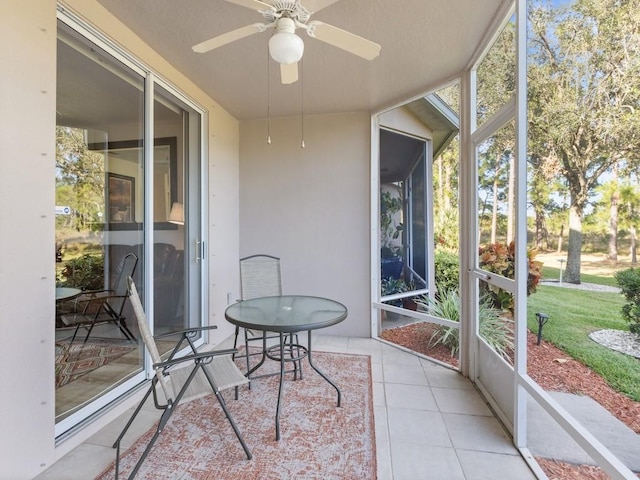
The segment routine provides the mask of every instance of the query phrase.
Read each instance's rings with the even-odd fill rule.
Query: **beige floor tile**
[[[443,414],[443,419],[452,441],[454,447],[458,449],[470,450],[515,455],[519,455],[510,438],[502,425],[494,417],[487,417],[470,415],[448,414]]]
[[[457,389],[433,387],[432,391],[438,406],[441,412],[473,415],[492,416],[492,413],[485,401],[476,390]]]
[[[426,386],[429,384],[425,372],[421,366],[410,366],[404,365],[384,364],[383,369],[384,381],[388,383],[395,383],[413,385],[421,385]]]
[[[464,472],[466,480],[493,480],[498,479],[521,480],[536,480],[535,476],[520,456],[509,455],[463,450],[457,450],[458,459]]]
[[[407,443],[432,446],[452,447],[448,432],[441,415],[439,412],[420,410],[413,410],[389,407],[387,413],[390,443]]]
[[[396,443],[391,445],[391,457],[394,480],[466,480],[457,458],[455,450],[451,448],[413,444]]]
[[[386,403],[388,407],[394,407],[421,410],[426,410],[437,411],[438,409],[434,398],[430,388],[425,386],[408,385],[388,383],[385,383]]]

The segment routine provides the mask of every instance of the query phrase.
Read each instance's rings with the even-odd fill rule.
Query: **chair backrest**
[[[119,316],[122,315],[122,311],[129,291],[128,278],[132,278],[136,268],[138,260],[138,257],[133,253],[129,253],[123,257],[123,258],[117,269],[117,276],[112,287],[113,295],[117,298],[110,298],[107,302],[115,314]]]
[[[258,297],[282,295],[282,286],[280,262],[280,258],[272,256],[260,254],[247,257],[240,259],[241,297],[242,300],[247,300]]]
[[[162,359],[152,334],[149,328],[147,318],[142,305],[138,292],[131,276],[128,276],[126,279],[129,296],[136,318],[141,337],[154,364],[162,361]],[[169,380],[163,373],[161,369],[157,369],[155,374],[162,389],[166,399],[174,400],[174,394],[173,389],[169,382]]]

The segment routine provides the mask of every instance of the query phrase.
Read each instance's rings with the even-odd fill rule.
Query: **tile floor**
[[[372,365],[378,471],[378,480],[478,480],[491,479],[532,480],[536,478],[511,441],[509,436],[470,382],[456,372],[377,340],[360,338],[313,335],[314,350],[371,355]],[[95,478],[114,458],[114,450],[110,447],[126,419],[121,417],[76,448],[39,476],[35,480],[86,480]],[[154,410],[141,412],[144,422],[139,418],[125,440],[123,448],[127,447],[151,426],[158,416]]]

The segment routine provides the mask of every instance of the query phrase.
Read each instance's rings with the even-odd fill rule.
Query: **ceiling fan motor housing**
[[[305,23],[310,19],[311,14],[307,8],[302,5],[297,1],[278,1],[273,4],[273,9],[263,10],[261,12],[266,19],[272,22],[283,17],[287,17],[295,20],[301,23]]]

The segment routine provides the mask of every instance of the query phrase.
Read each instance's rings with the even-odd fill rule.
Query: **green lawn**
[[[604,377],[611,386],[636,401],[640,401],[640,360],[624,354],[613,351],[594,342],[587,336],[590,332],[602,329],[614,329],[628,331],[628,324],[622,319],[620,311],[624,301],[622,294],[580,290],[547,286],[539,286],[537,292],[528,297],[528,325],[532,332],[537,333],[538,325],[534,314],[540,311],[549,315],[549,320],[543,328],[543,339],[550,342]],[[606,284],[607,277],[582,275],[582,282]]]
[[[589,274],[581,272],[580,278],[582,283],[592,283],[604,285],[614,286],[618,286],[616,281],[613,276],[601,276]],[[559,268],[544,266],[542,268],[542,277],[543,281],[555,281],[559,280],[560,270]],[[564,269],[563,274],[564,276]]]

